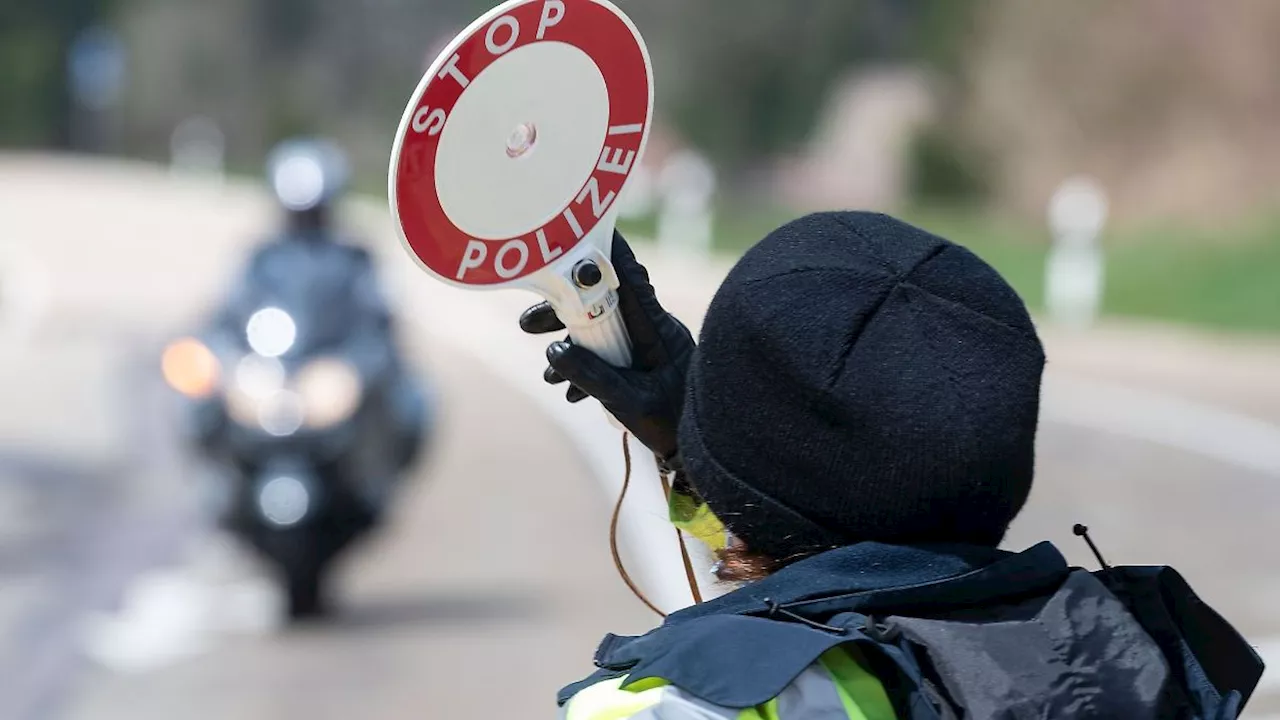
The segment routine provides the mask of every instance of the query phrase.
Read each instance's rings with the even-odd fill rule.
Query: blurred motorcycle
[[[296,619],[322,614],[327,606],[327,581],[333,560],[343,549],[378,525],[401,475],[421,456],[431,422],[426,385],[405,369],[397,351],[392,316],[380,294],[371,259],[364,250],[337,240],[328,223],[329,207],[346,180],[341,154],[327,143],[294,140],[279,147],[269,162],[272,185],[289,221],[283,233],[256,251],[240,284],[205,332],[170,343],[161,359],[165,380],[186,399],[191,440],[218,471],[208,500],[222,524],[246,540],[274,565],[286,590],[290,617]]]

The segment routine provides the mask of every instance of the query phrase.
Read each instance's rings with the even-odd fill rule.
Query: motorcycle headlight
[[[311,510],[312,494],[305,479],[290,475],[277,475],[262,483],[258,489],[256,500],[260,516],[272,525],[281,528],[291,527],[302,521]]]
[[[247,322],[245,329],[246,340],[253,351],[262,356],[272,358],[281,356],[292,348],[297,338],[297,327],[292,316],[284,310],[274,307],[267,307],[254,312]]]
[[[363,395],[363,384],[358,371],[348,362],[335,358],[320,358],[305,365],[296,376],[295,388],[302,401],[304,422],[307,427],[317,429],[332,427],[350,418],[358,408]]]
[[[190,399],[202,399],[211,396],[219,384],[221,370],[219,361],[212,351],[203,343],[193,338],[183,338],[170,344],[164,349],[161,360],[162,375],[169,386]]]
[[[227,389],[225,400],[228,413],[236,422],[242,425],[252,427],[260,424],[260,415],[273,397],[284,391],[286,375],[284,367],[279,360],[252,354],[243,357],[235,366],[233,381]]]
[[[259,402],[257,414],[257,421],[260,427],[269,434],[279,437],[291,436],[304,424],[305,410],[301,397],[297,393],[286,390],[282,390]]]

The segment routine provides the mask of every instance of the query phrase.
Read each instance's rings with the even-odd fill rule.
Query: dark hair
[[[712,570],[719,581],[729,583],[742,583],[760,580],[772,574],[789,563],[780,562],[766,555],[753,552],[739,541],[714,552],[717,562]]]
[[[715,575],[721,582],[736,583],[750,582],[762,579],[792,564],[834,549],[840,546],[815,546],[805,551],[795,553],[779,560],[766,554],[753,551],[740,541],[735,541],[725,548],[714,552],[717,561],[713,569]]]

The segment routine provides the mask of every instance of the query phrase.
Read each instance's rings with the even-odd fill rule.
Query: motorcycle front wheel
[[[323,569],[314,564],[291,564],[285,566],[284,571],[286,589],[288,618],[292,621],[300,621],[324,616],[328,610],[325,594]]]
[[[283,543],[274,556],[285,597],[288,620],[294,622],[325,617],[329,609],[327,586],[329,563],[318,543],[319,538],[309,537],[307,533],[298,532],[286,538],[289,542]]]

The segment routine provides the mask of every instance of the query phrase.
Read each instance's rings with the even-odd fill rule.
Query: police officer
[[[614,243],[621,307],[634,347],[634,367],[615,369],[585,349],[560,341],[548,347],[547,382],[568,382],[570,402],[594,396],[674,473],[673,521],[701,517],[695,532],[716,551],[719,578],[742,585],[736,591],[671,615],[656,630],[637,638],[607,636],[596,653],[596,674],[561,691],[560,702],[567,720],[835,719],[1236,717],[1262,669],[1245,642],[1168,568],[1112,568],[1094,573],[1071,567],[1049,542],[1018,553],[997,549],[1031,491],[1043,350],[1022,300],[992,268],[964,248],[882,214],[847,212],[810,215],[775,230],[737,262],[709,306],[699,342],[658,303],[645,270],[619,235]],[[544,303],[520,317],[525,332],[552,332],[563,328]]]

